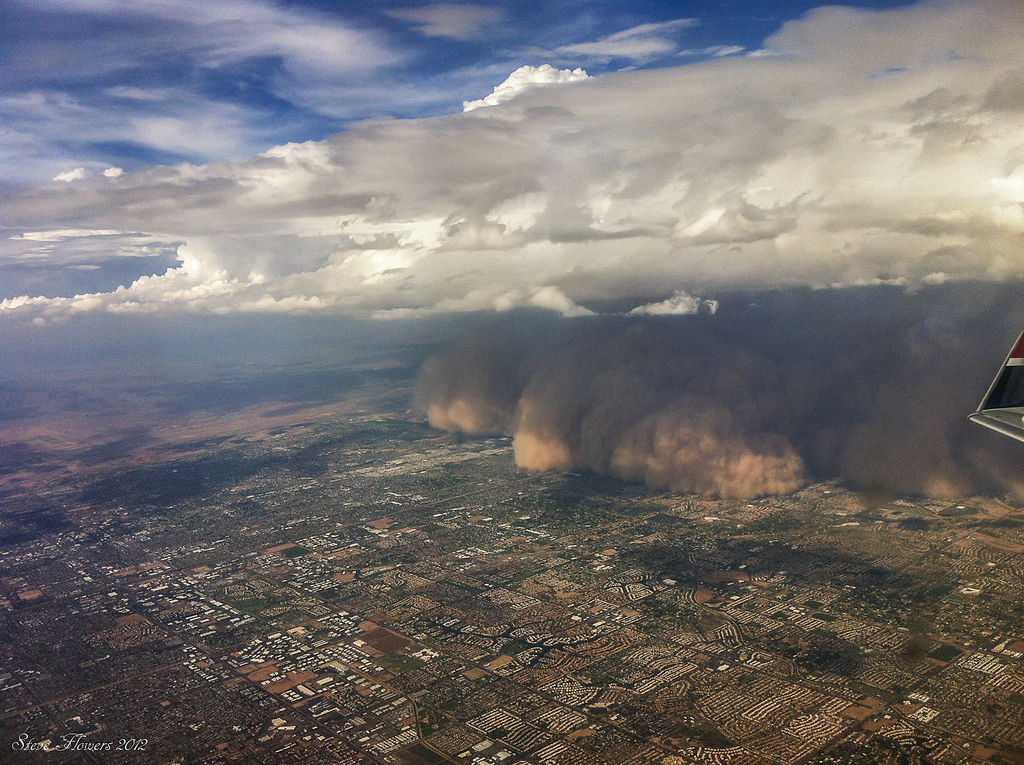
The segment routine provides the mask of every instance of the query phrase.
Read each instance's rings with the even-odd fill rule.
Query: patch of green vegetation
[[[701,745],[711,748],[729,748],[735,745],[732,741],[719,731],[715,729],[703,733],[699,736],[698,740]]]
[[[856,681],[850,680],[848,683],[850,689],[864,696],[870,696],[878,698],[888,703],[896,700],[896,694],[888,690]]]
[[[517,639],[512,639],[503,646],[502,652],[509,655],[515,655],[530,648],[530,645]]]
[[[792,530],[799,528],[803,525],[802,521],[790,513],[786,512],[775,513],[749,522],[745,525],[745,533],[775,533]]]
[[[637,517],[651,514],[662,513],[665,509],[664,505],[648,502],[634,502],[621,505],[616,509],[620,514],[632,517]]]
[[[166,740],[175,745],[181,745],[187,743],[198,735],[198,731],[188,728],[186,729],[166,736]]]
[[[925,531],[929,529],[931,525],[927,519],[916,517],[909,517],[898,520],[898,527],[905,530],[916,531]]]
[[[952,506],[953,507],[946,508],[938,512],[938,515],[942,517],[957,517],[971,515],[975,514],[977,512],[976,508],[966,506],[962,507]]]
[[[400,654],[392,654],[375,660],[379,665],[396,674],[400,674],[417,669],[425,665],[425,662],[417,658]]]
[[[300,557],[309,553],[309,550],[296,545],[281,551],[281,554],[288,559]]]
[[[962,651],[950,645],[943,644],[938,646],[927,654],[927,657],[942,662],[949,662],[961,655]]]
[[[516,570],[508,580],[505,586],[514,586],[528,579],[537,572],[531,568],[523,567]]]

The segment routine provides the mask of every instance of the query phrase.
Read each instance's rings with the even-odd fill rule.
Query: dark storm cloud
[[[1024,492],[1024,455],[1020,445],[987,432],[967,421],[1023,320],[1023,284],[997,286],[972,284],[929,288],[914,295],[890,288],[735,294],[723,300],[719,312],[677,317],[599,317],[553,322],[519,314],[492,321],[431,359],[421,373],[416,402],[434,426],[469,433],[505,433],[513,435],[517,464],[528,469],[586,469],[673,490],[737,497],[787,493],[813,478],[838,477],[871,492],[950,497],[983,490]]]

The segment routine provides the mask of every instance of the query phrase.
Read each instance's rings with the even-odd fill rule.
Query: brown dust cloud
[[[517,464],[527,470],[586,470],[673,491],[739,498],[789,493],[814,480],[837,478],[873,496],[911,495],[954,498],[980,492],[1024,496],[1024,446],[967,421],[1024,322],[1024,284],[969,284],[935,286],[912,293],[890,286],[723,295],[719,311],[680,316],[627,316],[610,312],[567,320],[538,312],[515,312],[484,318],[425,362],[417,384],[416,406],[434,427],[468,435],[511,435]]]

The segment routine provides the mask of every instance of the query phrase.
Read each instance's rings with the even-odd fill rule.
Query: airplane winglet
[[[1024,441],[1024,333],[1022,333],[1007,356],[976,412],[970,415],[971,420],[1017,440]]]

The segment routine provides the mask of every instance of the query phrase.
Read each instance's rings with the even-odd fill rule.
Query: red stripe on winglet
[[[1022,334],[1010,354],[1010,358],[1024,358],[1024,334]]]

